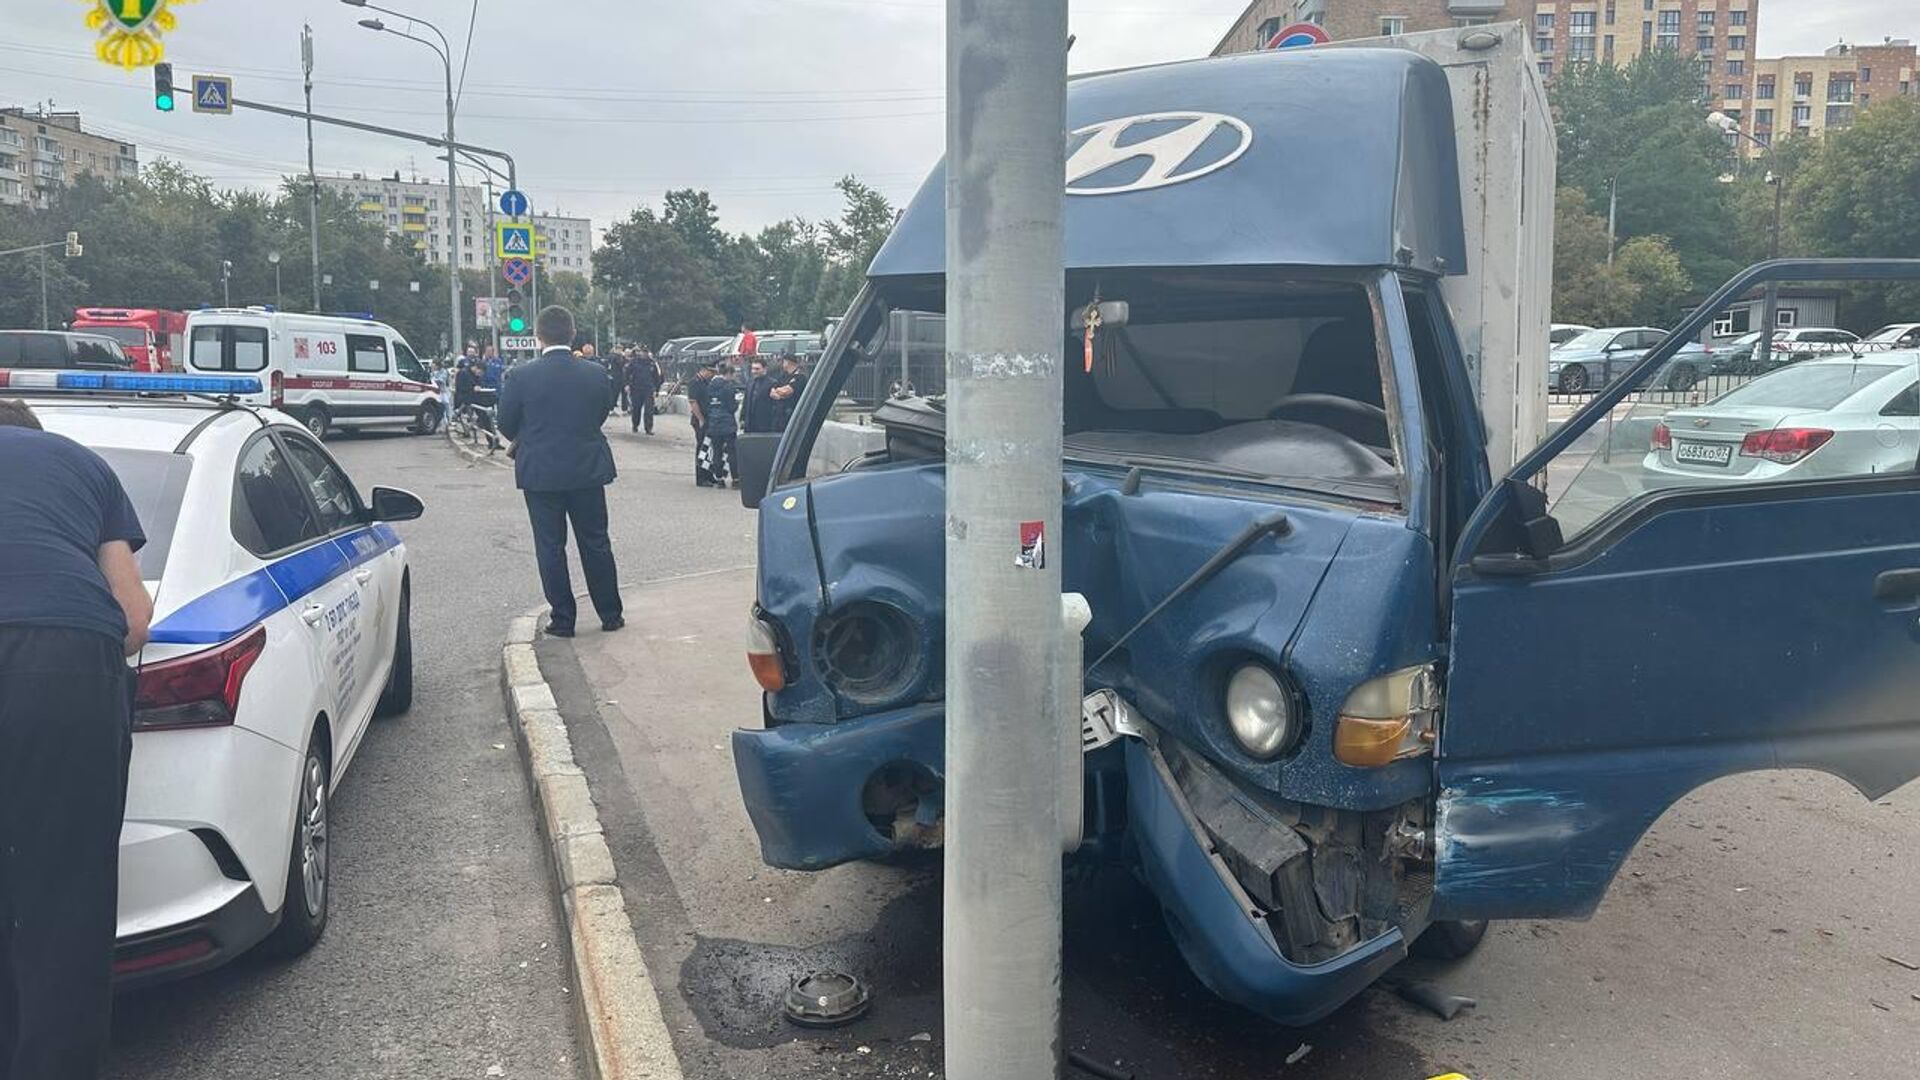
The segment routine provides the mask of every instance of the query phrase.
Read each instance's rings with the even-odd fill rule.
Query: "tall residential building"
[[[1531,25],[1540,71],[1549,78],[1573,64],[1611,61],[1623,65],[1644,51],[1663,47],[1697,59],[1715,102],[1738,103],[1745,94],[1757,26],[1760,0],[1253,0],[1214,50],[1214,55],[1259,50],[1284,26],[1295,22],[1315,23],[1336,39],[1385,36],[1502,21],[1520,21]]]
[[[1813,134],[1850,126],[1858,112],[1876,101],[1901,96],[1920,96],[1920,65],[1913,41],[1889,38],[1877,45],[1836,44],[1820,56],[1792,56],[1755,61],[1745,110],[1733,101],[1724,111],[1740,120],[1743,126],[1760,143],[1769,145],[1777,138]],[[1760,151],[1742,140],[1751,155]]]
[[[415,179],[403,180],[398,172],[386,177],[368,177],[362,174],[319,178],[320,186],[343,193],[369,220],[379,222],[389,234],[410,239],[432,264],[447,264],[445,215],[451,205],[446,184]],[[536,214],[532,215],[541,267],[592,276],[592,224],[589,218]],[[493,239],[487,228],[489,206],[485,187],[459,187],[460,261],[462,269],[485,269],[494,264]]]
[[[111,181],[138,176],[136,145],[85,131],[78,112],[28,111],[19,107],[0,107],[0,204],[46,208],[57,190],[71,185],[83,174],[92,173]]]

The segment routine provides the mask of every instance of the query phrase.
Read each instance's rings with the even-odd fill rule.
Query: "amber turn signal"
[[[1403,752],[1403,746],[1412,726],[1412,718],[1405,716],[1387,719],[1369,719],[1342,715],[1337,722],[1334,738],[1334,751],[1337,759],[1347,765],[1358,767],[1381,767],[1392,763]]]
[[[776,692],[784,689],[785,681],[783,666],[779,654],[755,653],[748,653],[747,657],[750,669],[756,680],[763,689],[769,692]]]

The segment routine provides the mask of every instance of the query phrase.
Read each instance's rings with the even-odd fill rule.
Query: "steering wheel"
[[[1371,447],[1391,445],[1390,418],[1385,409],[1370,403],[1334,394],[1315,393],[1288,394],[1277,401],[1268,412],[1268,419],[1281,419],[1283,413],[1299,410],[1322,410],[1340,413],[1364,425],[1359,435],[1348,429],[1354,425],[1339,425],[1336,429]]]

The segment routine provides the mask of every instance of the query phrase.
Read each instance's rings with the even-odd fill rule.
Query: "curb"
[[[443,426],[447,443],[456,453],[473,463],[486,464],[502,468],[510,467],[511,462],[498,452],[486,452],[464,443],[455,437],[450,426]]]
[[[594,1080],[682,1080],[683,1074],[621,891],[602,826],[551,688],[541,672],[533,646],[543,607],[511,621],[503,651],[501,684],[505,706],[535,795],[569,937],[571,979],[587,1056]]]

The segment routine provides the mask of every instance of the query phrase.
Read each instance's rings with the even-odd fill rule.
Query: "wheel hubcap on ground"
[[[325,906],[327,875],[327,845],[326,780],[322,763],[318,757],[308,757],[303,785],[299,826],[301,847],[300,870],[303,882],[305,903],[310,916],[318,916]]]

